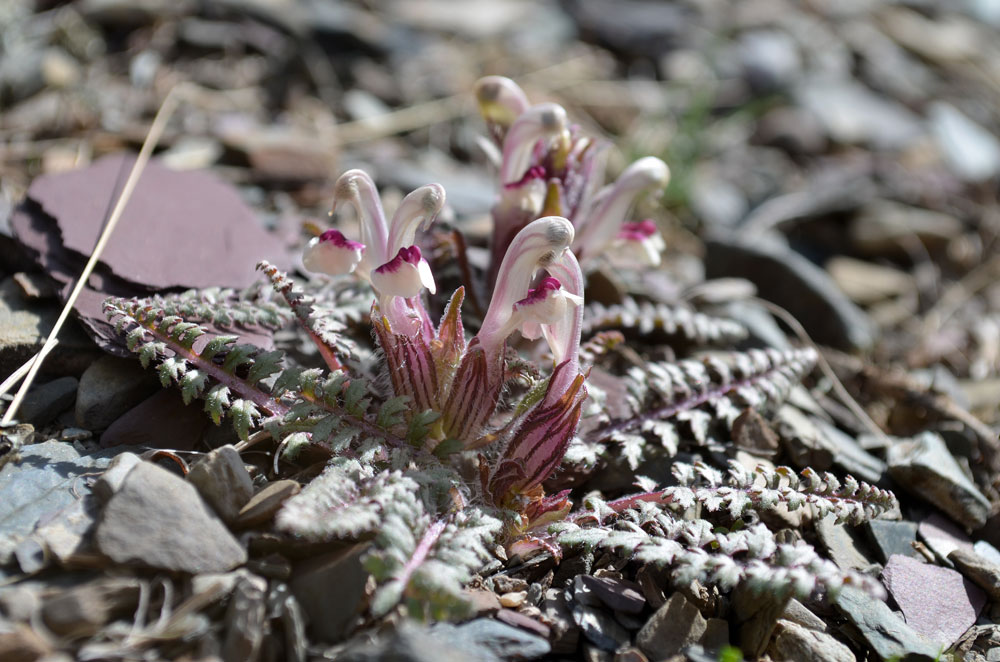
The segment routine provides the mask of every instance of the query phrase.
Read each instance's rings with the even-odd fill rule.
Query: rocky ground
[[[0,659],[455,660],[573,659],[630,661],[740,659],[797,660],[931,659],[1000,660],[1000,481],[991,469],[1000,421],[1000,206],[1000,5],[989,0],[936,1],[636,0],[472,0],[181,2],[7,0],[0,9],[0,377],[7,377],[39,349],[96,238],[124,176],[120,153],[137,150],[168,90],[187,82],[134,206],[16,418],[26,426],[5,430],[3,453],[15,437],[24,443],[20,459],[0,469]],[[470,90],[485,73],[511,76],[536,100],[558,100],[576,121],[615,140],[612,171],[641,155],[661,156],[673,171],[670,186],[650,213],[667,233],[666,267],[641,279],[649,300],[701,302],[747,327],[757,343],[788,348],[795,332],[775,322],[758,300],[727,294],[752,289],[796,318],[883,434],[873,434],[834,398],[822,374],[810,382],[821,408],[794,402],[770,413],[763,432],[740,438],[750,460],[848,473],[898,492],[899,516],[853,528],[815,521],[808,535],[838,566],[878,576],[889,593],[886,603],[854,594],[832,602],[771,602],[692,585],[675,590],[659,571],[595,554],[517,563],[498,558],[470,589],[478,615],[468,622],[425,627],[393,618],[373,623],[361,615],[369,586],[358,562],[364,548],[300,543],[274,532],[273,514],[322,464],[322,454],[276,470],[270,448],[233,447],[239,440],[127,357],[100,311],[104,294],[136,296],[195,287],[248,287],[260,258],[293,268],[310,224],[323,226],[337,174],[356,166],[370,171],[390,198],[429,182],[443,183],[450,203],[442,221],[464,231],[475,267],[484,258],[495,179],[477,141],[484,130]],[[292,331],[247,335],[247,339],[316,360]],[[616,303],[615,273],[591,281],[587,300]]]

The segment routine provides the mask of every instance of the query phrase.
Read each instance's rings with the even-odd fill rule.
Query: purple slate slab
[[[882,573],[882,581],[901,609],[908,625],[921,635],[945,648],[949,647],[973,625],[986,602],[985,593],[954,570],[922,562],[916,559],[901,555],[892,555]]]
[[[946,558],[951,551],[957,548],[962,548],[970,552],[974,551],[972,542],[962,529],[951,520],[938,513],[933,513],[920,522],[918,529],[919,535],[930,548],[942,558]]]

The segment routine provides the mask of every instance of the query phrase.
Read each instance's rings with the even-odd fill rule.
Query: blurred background
[[[708,277],[748,278],[763,297],[787,307],[821,343],[926,373],[927,379],[993,423],[1000,394],[1000,263],[996,252],[1000,163],[1000,0],[818,0],[555,1],[498,0],[299,1],[87,0],[68,2],[1,0],[0,8],[0,236],[11,237],[7,219],[35,176],[82,167],[108,153],[138,149],[166,92],[182,81],[193,85],[160,142],[157,155],[170,169],[210,171],[235,185],[262,222],[291,246],[302,243],[307,219],[325,219],[335,178],[351,166],[368,168],[389,199],[430,181],[444,184],[451,207],[443,220],[462,229],[474,250],[485,246],[495,188],[493,171],[476,142],[484,130],[471,92],[482,75],[501,74],[519,81],[532,100],[564,103],[574,121],[614,142],[611,175],[642,154],[663,157],[674,175],[666,192],[640,210],[658,222],[668,238],[665,271],[643,278],[656,300],[683,298]],[[754,311],[732,308],[729,313],[747,322]],[[594,296],[615,299],[614,287]]]

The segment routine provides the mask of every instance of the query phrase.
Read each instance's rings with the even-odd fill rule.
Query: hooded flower
[[[496,278],[501,257],[517,232],[537,217],[560,214],[571,221],[577,233],[573,248],[585,271],[594,266],[597,257],[609,251],[627,254],[633,247],[617,240],[635,199],[644,192],[663,190],[669,179],[669,171],[662,161],[651,156],[641,159],[625,170],[615,183],[600,189],[603,182],[606,144],[585,134],[579,128],[568,124],[564,110],[556,104],[530,105],[524,92],[510,79],[493,76],[482,79],[475,88],[480,109],[492,136],[501,150],[497,157],[500,170],[501,190],[493,211],[494,225],[491,278]],[[640,245],[645,255],[659,251],[653,242],[648,241]],[[641,264],[651,264],[652,256],[644,259]]]

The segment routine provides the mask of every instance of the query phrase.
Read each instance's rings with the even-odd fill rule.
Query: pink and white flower
[[[352,273],[361,261],[366,249],[363,244],[347,239],[339,230],[331,229],[310,240],[304,252],[303,263],[306,269],[315,273],[322,273],[330,275],[340,275]]]

